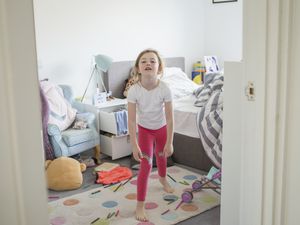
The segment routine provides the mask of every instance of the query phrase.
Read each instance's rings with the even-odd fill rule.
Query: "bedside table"
[[[112,157],[112,161],[113,160],[130,155],[131,155],[132,151],[130,143],[130,139],[128,133],[124,134],[118,135],[117,120],[116,122],[115,112],[120,111],[127,110],[127,99],[120,99],[116,98],[111,100],[94,107],[96,109],[98,117],[98,124],[100,136],[100,140],[101,152]]]

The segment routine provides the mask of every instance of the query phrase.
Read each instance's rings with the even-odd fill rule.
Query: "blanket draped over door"
[[[43,143],[45,158],[47,160],[52,160],[55,158],[54,151],[50,143],[47,130],[48,126],[49,112],[49,105],[46,97],[44,92],[40,86],[40,92],[41,104],[42,110],[41,108],[42,114],[42,123]]]
[[[223,116],[223,75],[217,74],[213,74],[210,79],[206,82],[204,86],[195,91],[195,94],[197,98],[196,102],[194,104],[201,107],[197,115],[197,126],[198,130],[204,149],[208,156],[215,165],[219,168],[221,168],[222,160],[222,138]]]

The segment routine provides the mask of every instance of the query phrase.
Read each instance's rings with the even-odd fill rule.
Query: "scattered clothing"
[[[95,174],[97,174],[97,178],[95,183],[108,185],[106,184],[112,184],[117,183],[121,181],[126,180],[132,177],[132,172],[129,168],[120,166],[108,171],[100,171]]]
[[[124,135],[128,133],[128,128],[127,121],[128,115],[127,110],[120,110],[122,111],[118,111],[114,112],[116,122],[117,126],[117,135]]]

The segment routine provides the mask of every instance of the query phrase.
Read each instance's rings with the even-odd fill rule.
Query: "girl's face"
[[[158,58],[156,54],[151,52],[149,52],[144,54],[143,54],[139,61],[138,69],[140,73],[144,76],[154,76],[158,74],[159,70],[159,62]]]

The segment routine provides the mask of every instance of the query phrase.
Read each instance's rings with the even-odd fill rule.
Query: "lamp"
[[[81,101],[82,103],[85,96],[91,80],[93,76],[94,73],[98,73],[100,77],[100,79],[102,86],[103,87],[105,92],[107,93],[107,90],[104,84],[102,77],[102,72],[107,72],[112,63],[112,58],[111,58],[108,56],[99,54],[99,55],[94,56],[94,60],[95,64],[92,71],[86,88],[82,97]]]

